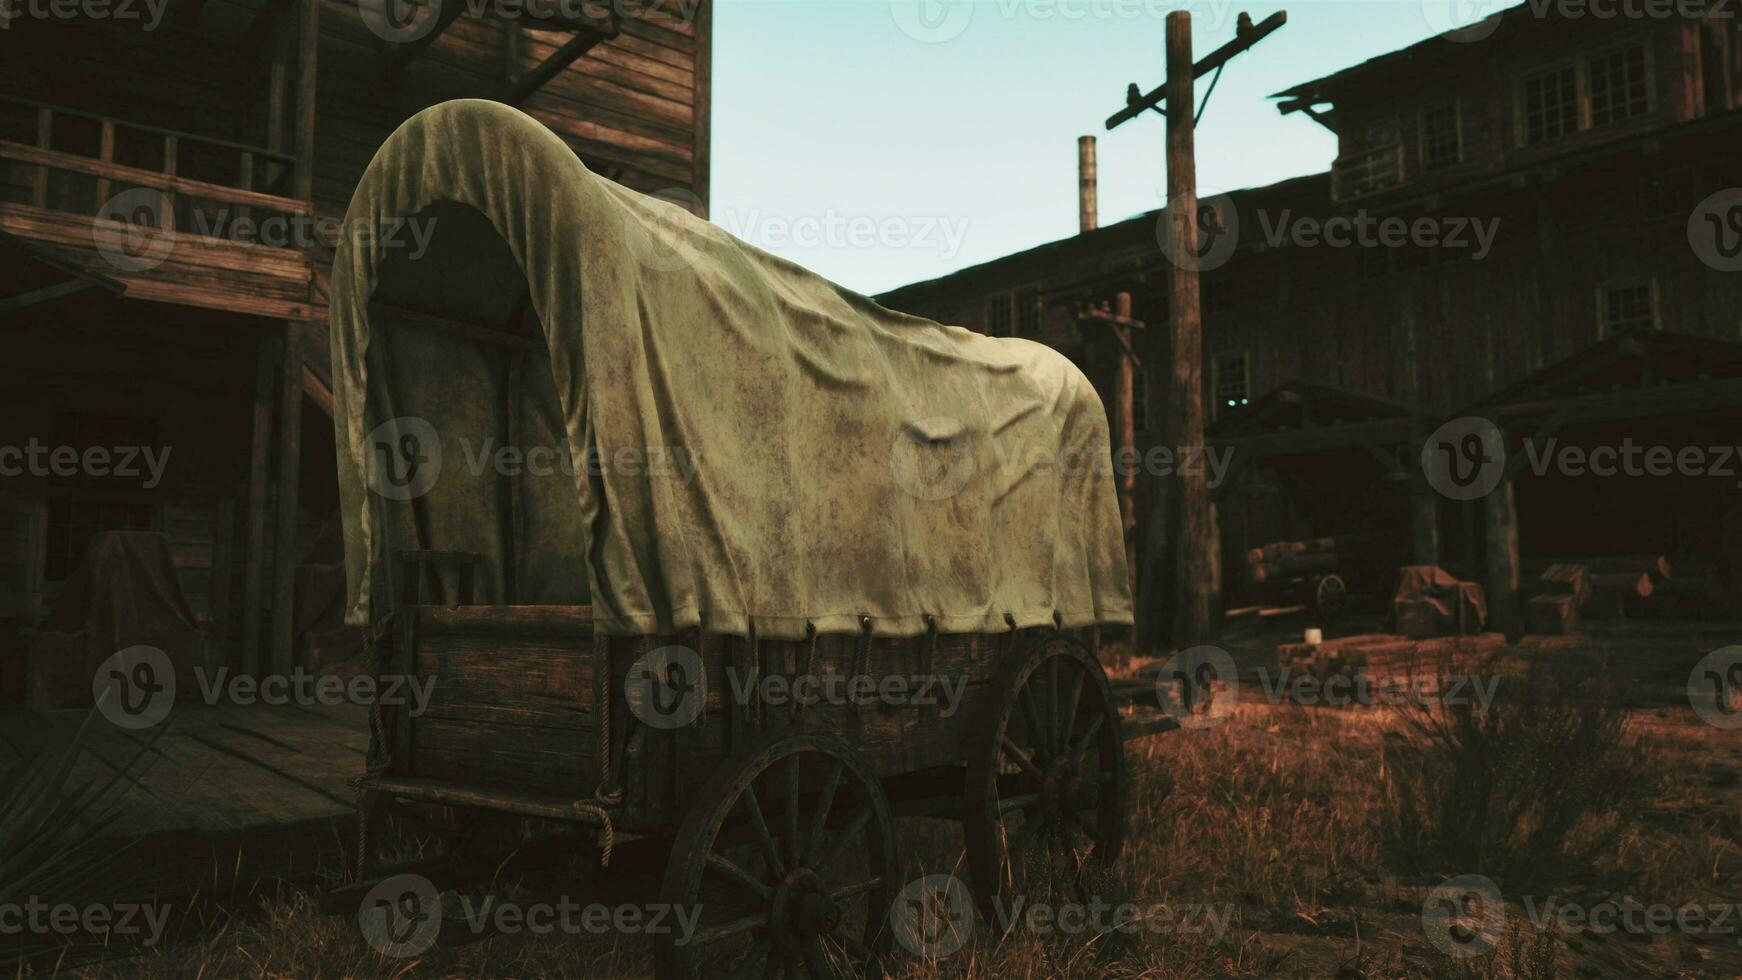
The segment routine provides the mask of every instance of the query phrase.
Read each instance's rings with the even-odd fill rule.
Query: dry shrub
[[[1612,843],[1622,824],[1615,811],[1643,795],[1650,780],[1623,710],[1609,683],[1584,660],[1534,661],[1521,673],[1498,676],[1486,711],[1474,697],[1405,711],[1406,729],[1387,741],[1384,758],[1388,844],[1404,864],[1429,870],[1480,873],[1499,879],[1544,880],[1572,864],[1584,863]]]

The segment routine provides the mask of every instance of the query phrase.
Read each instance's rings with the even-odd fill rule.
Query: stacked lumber
[[[1620,619],[1630,617],[1680,618],[1707,615],[1722,599],[1716,571],[1689,560],[1674,564],[1664,555],[1553,559],[1539,571],[1525,606],[1527,632],[1559,636],[1575,631],[1581,619]]]
[[[1268,544],[1248,551],[1246,556],[1249,576],[1252,582],[1280,581],[1307,575],[1335,572],[1355,553],[1370,549],[1377,539],[1375,534],[1356,534]]]
[[[1467,636],[1414,639],[1396,634],[1364,634],[1328,640],[1318,644],[1287,643],[1277,646],[1277,663],[1282,670],[1308,673],[1318,677],[1341,676],[1430,676],[1441,673],[1474,674],[1485,672],[1505,645],[1505,636],[1495,633],[1481,633]]]

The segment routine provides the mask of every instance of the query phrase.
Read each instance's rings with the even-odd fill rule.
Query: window
[[[1655,329],[1657,325],[1655,285],[1654,280],[1643,279],[1604,284],[1600,289],[1599,311],[1601,336],[1606,337],[1632,329]]]
[[[998,293],[987,298],[985,325],[985,333],[989,336],[999,337],[1009,335],[1011,326],[1011,295],[1007,293]]]
[[[1041,307],[1038,289],[1028,288],[1017,292],[1014,298],[1016,327],[1015,335],[1019,337],[1032,337],[1040,333],[1041,319]]]
[[[1237,408],[1249,404],[1250,392],[1249,359],[1245,351],[1236,351],[1216,354],[1212,361],[1212,392],[1217,412],[1227,409]]]
[[[1563,67],[1528,76],[1522,81],[1523,123],[1523,136],[1525,144],[1530,145],[1559,137],[1575,131],[1579,128],[1576,67],[1571,64]]]
[[[1645,46],[1637,45],[1593,58],[1587,64],[1591,125],[1600,126],[1641,115],[1649,110],[1648,72]]]
[[[1456,102],[1424,111],[1420,118],[1421,159],[1423,168],[1427,170],[1439,169],[1457,164],[1461,161],[1461,132],[1458,106]]]

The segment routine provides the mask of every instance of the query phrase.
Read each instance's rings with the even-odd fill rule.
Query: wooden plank
[[[296,158],[294,177],[294,194],[302,203],[312,199],[316,152],[317,86],[318,55],[320,36],[321,0],[302,0],[300,29],[298,35]]]
[[[265,535],[272,409],[273,354],[274,338],[262,332],[258,337],[251,432],[244,553],[244,589],[240,669],[246,676],[261,677],[260,643],[263,601]]]
[[[225,493],[214,505],[214,533],[210,587],[210,607],[212,627],[212,640],[223,654],[225,665],[234,668],[239,665],[231,661],[230,653],[233,649],[231,628],[233,608],[231,593],[235,540],[235,498]]]
[[[73,154],[40,149],[11,141],[0,140],[0,158],[50,169],[76,173],[159,190],[167,194],[187,196],[229,204],[246,205],[293,214],[308,214],[313,212],[306,202],[175,176],[171,174],[115,164]],[[43,207],[42,199],[34,199],[36,207]]]
[[[286,321],[282,326],[281,360],[278,366],[278,451],[274,548],[274,582],[272,590],[272,673],[288,676],[295,666],[294,623],[294,592],[299,508],[303,350],[295,322]]]

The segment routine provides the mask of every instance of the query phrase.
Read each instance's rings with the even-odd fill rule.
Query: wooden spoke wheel
[[[1331,574],[1317,579],[1313,585],[1313,608],[1322,622],[1329,624],[1340,618],[1347,609],[1349,600],[1346,583],[1339,575]]]
[[[1101,665],[1081,643],[1061,633],[1038,642],[1023,658],[1004,665],[994,682],[986,713],[972,732],[964,793],[964,836],[974,891],[994,929],[1002,927],[1002,910],[1014,909],[1016,901],[1041,902],[1079,901],[1094,893],[1106,897],[1112,865],[1123,847],[1127,808],[1122,737],[1118,712]]]
[[[661,903],[700,916],[688,941],[672,934],[657,937],[658,976],[664,980],[704,977],[851,977],[879,975],[892,936],[885,923],[899,885],[893,821],[880,783],[839,740],[812,734],[792,734],[730,760],[695,797],[675,841],[661,888]]]

